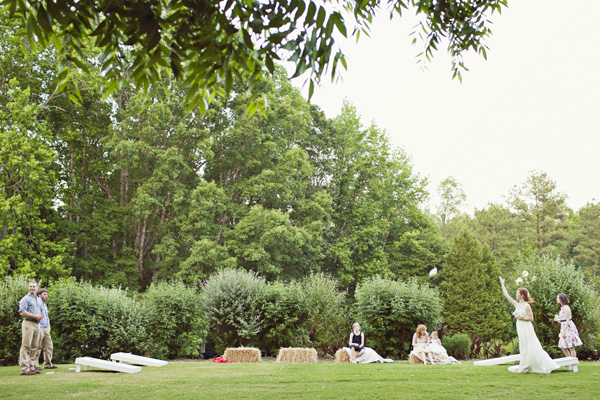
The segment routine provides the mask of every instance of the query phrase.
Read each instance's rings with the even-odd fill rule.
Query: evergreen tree
[[[499,272],[489,248],[477,241],[468,229],[464,229],[454,239],[447,256],[444,272],[445,281],[440,285],[445,306],[442,315],[452,330],[470,334],[474,342],[482,341],[484,342],[499,338],[505,334],[510,324],[510,316],[506,309],[500,287],[497,281]]]

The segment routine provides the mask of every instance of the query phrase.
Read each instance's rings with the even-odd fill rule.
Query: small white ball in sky
[[[432,268],[429,272],[429,277],[432,277],[436,275],[438,271],[436,267]]]

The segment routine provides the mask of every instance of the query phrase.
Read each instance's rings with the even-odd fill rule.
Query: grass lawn
[[[142,372],[135,374],[113,373],[95,369],[86,372],[76,373],[73,365],[61,365],[50,374],[31,376],[20,376],[18,366],[0,367],[0,399],[148,399],[358,399],[542,399],[600,399],[600,362],[580,362],[578,373],[568,372],[563,368],[548,375],[509,373],[506,366],[474,366],[471,361],[458,365],[437,366],[409,364],[406,360],[388,364],[336,364],[332,362],[320,362],[316,364],[279,364],[269,360],[254,364],[245,363],[217,364],[209,361],[173,362],[160,368],[143,367]]]

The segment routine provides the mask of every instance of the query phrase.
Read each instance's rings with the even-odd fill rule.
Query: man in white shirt
[[[39,338],[39,321],[44,318],[44,313],[41,309],[41,302],[36,295],[37,286],[37,282],[31,281],[29,284],[29,293],[19,301],[19,314],[23,317],[22,326],[22,342],[20,350],[20,361],[21,375],[35,375],[40,373],[35,370],[35,366],[33,360],[37,349]]]

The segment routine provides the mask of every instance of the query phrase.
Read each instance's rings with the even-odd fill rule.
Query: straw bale
[[[346,349],[342,348],[335,353],[335,362],[338,363],[350,363],[350,358]]]
[[[417,357],[414,353],[411,352],[409,359],[409,363],[414,364],[423,364],[423,361]]]
[[[261,362],[261,355],[260,350],[256,348],[251,348],[241,347],[239,348],[227,348],[223,356],[224,360],[229,360],[233,362]]]
[[[318,359],[316,350],[313,348],[280,348],[277,358],[276,362],[285,363],[316,363]]]

